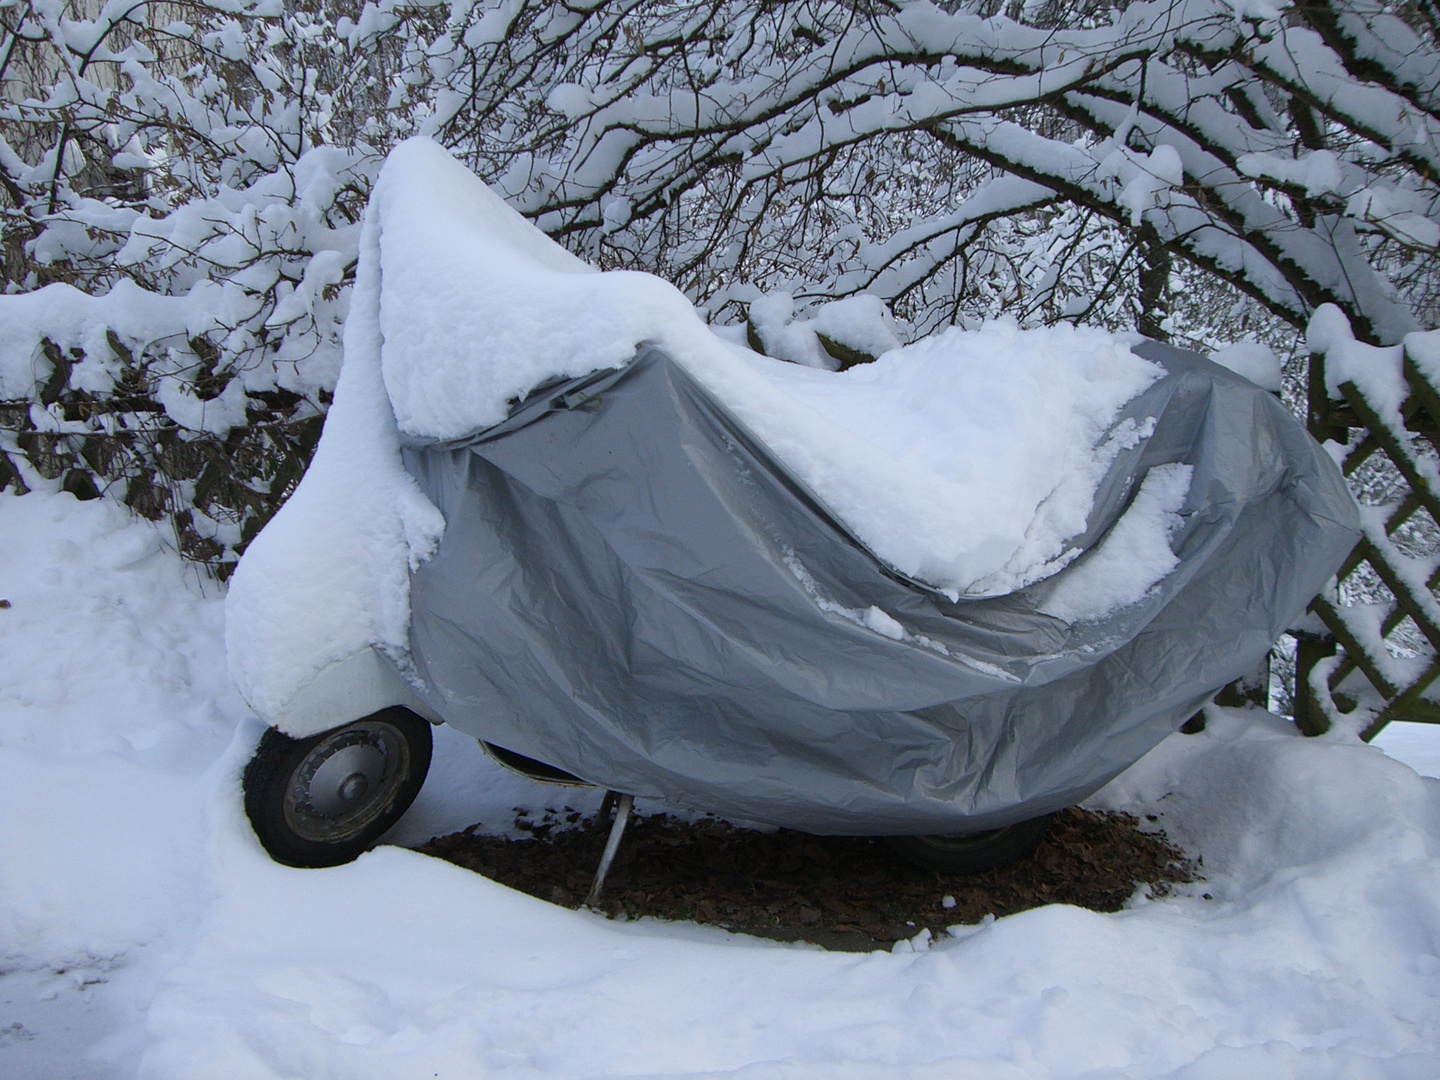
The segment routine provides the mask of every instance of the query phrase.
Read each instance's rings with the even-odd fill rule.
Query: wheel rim
[[[313,842],[332,843],[359,835],[391,807],[410,770],[409,744],[397,727],[385,721],[368,720],[357,722],[329,735],[309,751],[292,773],[284,797],[284,815],[288,826],[297,836]]]

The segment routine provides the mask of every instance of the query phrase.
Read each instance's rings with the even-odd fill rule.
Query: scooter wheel
[[[902,860],[923,868],[954,874],[977,874],[1015,861],[1031,852],[1044,834],[1052,815],[1045,815],[997,829],[962,835],[905,836],[887,838],[891,848]]]
[[[277,862],[296,867],[328,867],[352,861],[389,829],[412,803],[425,779],[432,753],[430,723],[406,709],[395,706],[318,735],[296,740],[271,728],[264,735],[243,777],[245,809],[262,846]]]

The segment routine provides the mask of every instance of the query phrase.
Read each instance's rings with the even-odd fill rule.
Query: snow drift
[[[942,1078],[1428,1080],[1440,1071],[1440,780],[1425,778],[1339,728],[1315,740],[1265,712],[1213,710],[1201,735],[1174,735],[1097,797],[1096,804],[1148,815],[1203,862],[1205,879],[1158,903],[1141,894],[1114,916],[1058,905],[968,927],[891,953],[833,954],[678,923],[613,923],[548,905],[445,863],[389,846],[333,871],[294,870],[273,863],[252,835],[242,809],[239,776],[261,731],[225,683],[220,599],[204,596],[159,529],[110,504],[41,491],[0,501],[0,669],[0,1029],[19,1033],[0,1046],[6,1076],[173,1080],[332,1076],[339,1080],[417,1076],[576,1077]],[[593,813],[594,797],[527,784],[491,763],[472,741],[442,727],[435,770],[391,842],[412,843],[474,823],[501,832],[519,805],[538,812],[557,797]]]

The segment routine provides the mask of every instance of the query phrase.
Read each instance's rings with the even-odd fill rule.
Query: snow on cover
[[[1069,622],[1098,619],[1123,606],[1140,601],[1152,586],[1173,570],[1180,560],[1171,549],[1169,537],[1183,525],[1179,512],[1187,499],[1194,466],[1174,463],[1150,468],[1130,506],[1094,550],[1089,553],[1040,605],[1040,610]]]
[[[1108,431],[1118,410],[1162,372],[1102,331],[1069,326],[1023,331],[1012,323],[995,322],[973,332],[953,328],[841,373],[781,363],[746,352],[746,362],[778,400],[753,403],[727,394],[728,386],[706,381],[880,558],[915,577],[965,595],[995,595],[1012,591],[1057,569],[1068,538],[1083,531],[1097,484],[1131,429]]]
[[[1282,388],[1282,362],[1270,348],[1256,341],[1251,336],[1243,340],[1221,348],[1209,356],[1210,360],[1250,380],[1263,389],[1278,393]]]
[[[316,453],[293,495],[250,545],[231,578],[227,599],[227,645],[231,675],[251,706],[263,716],[273,715],[321,670],[374,644],[392,653],[404,668],[409,626],[409,571],[432,554],[443,532],[444,519],[401,466],[395,421],[380,378],[380,229],[374,209],[367,210],[360,246],[360,267],[345,330],[345,360]]]
[[[0,1071],[8,1078],[284,1078],[733,1076],[816,1080],[905,1077],[1060,1080],[1426,1078],[1440,1074],[1440,781],[1425,778],[1339,727],[1315,740],[1261,711],[1210,710],[1205,732],[1172,736],[1097,797],[1098,804],[1159,818],[1156,824],[1202,859],[1205,879],[1160,902],[1139,895],[1113,916],[1057,904],[898,946],[897,953],[838,954],[654,920],[618,923],[548,905],[448,864],[391,846],[329,871],[284,868],[267,859],[244,819],[239,776],[261,732],[225,679],[221,604],[166,546],[166,532],[101,499],[82,503],[38,480],[35,493],[0,500],[0,670],[0,1032]],[[408,844],[479,821],[490,833],[558,798],[593,813],[599,795],[533,785],[492,765],[472,740],[440,727],[431,777],[389,841]]]
[[[373,642],[404,661],[408,620],[408,569],[433,551],[444,523],[399,466],[398,437],[456,439],[504,419],[512,401],[553,376],[575,376],[628,363],[641,343],[655,343],[686,367],[791,469],[882,561],[956,596],[1006,593],[1058,568],[1067,538],[1081,532],[1106,462],[1105,435],[1119,410],[1163,373],[1105,332],[1067,326],[1029,331],[998,322],[976,331],[949,330],[842,373],[761,357],[712,333],[678,289],[646,273],[596,271],[550,241],[434,142],[416,138],[394,150],[380,174],[366,219],[356,290],[346,328],[344,369],[315,459],[296,493],[245,554],[232,582],[228,631],[232,669],[243,694],[263,716],[281,706],[318,671]],[[822,314],[817,323],[856,341],[868,307],[861,301]],[[788,297],[776,297],[774,323],[791,329]],[[868,344],[889,344],[894,335],[877,316]]]

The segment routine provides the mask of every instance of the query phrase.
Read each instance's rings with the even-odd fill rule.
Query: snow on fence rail
[[[1308,426],[1317,439],[1329,440],[1348,479],[1377,454],[1388,460],[1404,483],[1401,497],[1361,508],[1364,536],[1340,570],[1332,587],[1314,601],[1310,609],[1320,622],[1297,635],[1295,720],[1306,734],[1320,734],[1342,715],[1359,716],[1363,738],[1370,740],[1394,719],[1440,724],[1440,553],[1435,542],[1440,520],[1440,331],[1407,334],[1400,345],[1378,348],[1356,341],[1342,312],[1326,304],[1316,311],[1307,335],[1310,350]]]

